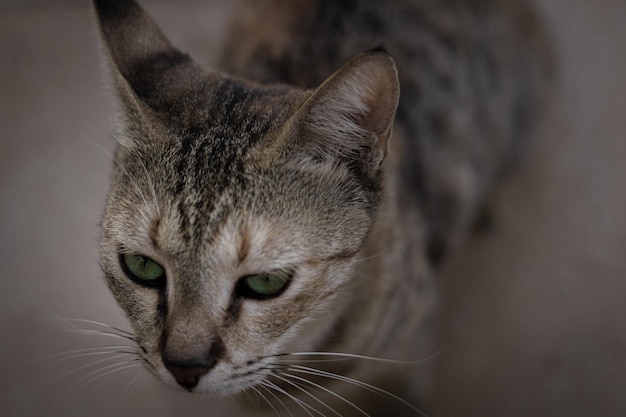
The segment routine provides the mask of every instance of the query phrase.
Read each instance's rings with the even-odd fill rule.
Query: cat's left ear
[[[305,148],[316,156],[324,159],[329,157],[351,160],[357,160],[363,164],[367,173],[372,175],[377,172],[387,153],[390,138],[399,98],[399,84],[397,72],[393,59],[385,50],[377,49],[361,55],[349,62],[325,81],[312,95],[300,110],[302,117],[300,127],[304,129],[301,139]]]
[[[118,91],[128,113],[141,116],[148,112],[166,114],[170,117],[176,116],[175,112],[183,108],[182,103],[189,101],[191,96],[205,81],[207,75],[186,55],[173,46],[148,14],[133,0],[93,0],[98,24],[110,62]]]

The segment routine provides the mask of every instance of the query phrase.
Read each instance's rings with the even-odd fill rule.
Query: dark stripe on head
[[[159,230],[161,219],[157,217],[153,221],[149,231],[149,236],[152,246],[157,249],[159,248],[158,235],[159,237]]]
[[[210,84],[201,110],[195,111],[193,115],[187,115],[184,126],[178,126],[177,121],[171,121],[172,136],[178,137],[174,167],[176,181],[171,189],[178,202],[178,208],[181,220],[181,235],[198,242],[206,236],[207,227],[213,228],[223,221],[227,213],[226,204],[217,205],[219,200],[227,201],[243,194],[247,186],[245,176],[245,158],[249,150],[273,130],[279,127],[288,114],[292,101],[284,90],[257,88],[239,81],[223,78]],[[228,201],[228,207],[238,207],[238,201]]]
[[[164,326],[168,312],[167,296],[167,292],[165,288],[158,289],[158,303],[156,309],[157,315],[155,319],[155,328],[160,328]]]
[[[235,324],[238,320],[240,316],[241,309],[243,301],[242,297],[235,291],[233,292],[230,303],[226,311],[226,315],[223,322],[223,327],[226,328],[231,326]]]

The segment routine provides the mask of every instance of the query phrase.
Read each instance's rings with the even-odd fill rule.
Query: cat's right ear
[[[192,91],[204,78],[204,73],[191,59],[173,46],[147,13],[134,0],[94,0],[94,4],[98,23],[107,54],[109,57],[116,86],[127,111],[136,116],[144,116],[148,112],[165,113],[170,107],[175,107],[177,100],[182,100],[187,92]]]
[[[361,55],[349,62],[327,79],[310,97],[299,111],[300,145],[305,151],[318,158],[347,160],[352,165],[361,166],[364,173],[372,176],[376,175],[387,153],[393,124],[399,100],[399,85],[397,71],[392,57],[383,49],[376,49]]]

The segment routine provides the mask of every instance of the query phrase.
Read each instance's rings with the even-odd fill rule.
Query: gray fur
[[[467,232],[496,181],[513,167],[522,153],[543,104],[550,65],[541,26],[526,1],[465,0],[363,1],[242,1],[233,22],[222,65],[228,74],[204,70],[171,45],[149,17],[133,1],[95,1],[100,27],[125,115],[110,190],[102,223],[101,264],[109,287],[129,318],[148,368],[168,385],[178,386],[173,374],[164,367],[164,361],[210,359],[210,368],[190,390],[230,395],[260,383],[279,362],[273,355],[298,351],[328,351],[412,360],[416,345],[427,341],[427,324],[435,304],[433,271]],[[294,270],[294,275],[283,295],[267,300],[242,299],[235,291],[241,276],[274,270]],[[166,269],[166,287],[148,288],[129,280],[120,267],[119,253],[137,253],[153,259]],[[366,362],[328,363],[318,367],[394,390],[404,381],[389,376],[392,370]],[[321,380],[327,387],[371,411],[378,403],[367,391],[336,381]],[[354,408],[328,394],[319,396],[342,413],[354,413]],[[295,391],[272,377],[286,391]]]

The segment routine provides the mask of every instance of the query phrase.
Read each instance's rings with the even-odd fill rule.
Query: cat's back
[[[285,83],[305,88],[314,88],[339,67],[360,53],[381,46],[389,51],[396,63],[400,84],[400,95],[391,154],[386,166],[391,187],[397,187],[400,194],[412,195],[414,202],[398,202],[411,211],[417,206],[428,220],[428,240],[435,259],[439,259],[449,245],[467,226],[496,180],[511,169],[523,155],[543,107],[550,78],[551,63],[547,38],[540,19],[530,1],[522,0],[298,0],[242,0],[236,10],[223,55],[223,67],[229,72],[264,83]]]
[[[394,56],[401,75],[405,71],[408,77],[413,64],[431,66],[436,61],[475,53],[479,48],[492,49],[496,52],[522,55],[535,54],[539,60],[547,60],[547,49],[541,24],[529,2],[524,0],[394,0],[388,1],[362,0],[240,0],[234,13],[227,42],[224,49],[222,65],[230,72],[258,81],[268,83],[279,82],[306,88],[316,87],[331,73],[357,54],[383,45]]]
[[[524,140],[535,123],[535,114],[544,98],[551,71],[550,47],[541,21],[530,0],[338,0],[241,0],[235,13],[223,54],[223,66],[228,72],[263,83],[284,83],[303,88],[316,88],[332,73],[354,57],[366,51],[382,46],[390,52],[397,66],[401,90],[396,126],[406,131],[407,136],[424,144],[432,140],[461,146],[467,132],[490,137],[494,151],[501,151],[512,141]]]

